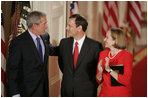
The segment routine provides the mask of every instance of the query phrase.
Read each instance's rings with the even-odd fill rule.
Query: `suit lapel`
[[[47,64],[48,62],[48,55],[49,57],[48,53],[49,55],[48,50],[48,44],[46,39],[45,39],[41,36],[42,39],[44,44],[45,48],[44,61],[44,65],[48,65]],[[47,69],[47,66],[44,66],[44,69],[43,70]]]
[[[89,49],[87,42],[87,36],[84,41],[80,52],[78,58],[76,66],[76,69],[74,70],[78,70],[77,69],[80,65],[80,64],[85,58],[86,53],[88,53]]]
[[[42,36],[40,36],[44,44],[45,48],[44,61],[45,62],[46,55],[48,55],[47,50],[47,43],[46,45],[47,40],[46,39],[44,40]]]
[[[38,58],[36,59],[42,63],[41,58],[40,60],[40,56],[37,49],[35,44],[31,36],[28,31],[26,33],[28,37],[29,40],[28,40],[30,44],[30,47],[33,47],[31,48],[35,55],[34,54],[35,58]]]

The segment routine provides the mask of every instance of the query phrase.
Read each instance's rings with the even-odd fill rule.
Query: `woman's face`
[[[105,44],[105,48],[112,48],[115,43],[115,39],[114,41],[111,35],[111,31],[109,30],[106,34],[106,36],[104,40]]]

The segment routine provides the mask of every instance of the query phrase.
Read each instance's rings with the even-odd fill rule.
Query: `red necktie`
[[[76,65],[78,57],[79,52],[78,51],[78,42],[76,42],[75,45],[74,53],[73,57],[74,61],[74,68],[76,68]]]

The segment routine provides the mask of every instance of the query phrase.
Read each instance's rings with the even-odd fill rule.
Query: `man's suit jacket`
[[[73,47],[73,43],[74,39],[70,37],[71,38],[62,39],[59,46],[59,66],[63,74],[63,76],[61,86],[61,96],[65,96],[63,97],[70,96],[85,97],[85,96],[89,97],[93,96],[97,96],[97,89],[98,85],[95,78],[97,66],[99,55],[99,53],[103,50],[102,45],[102,44],[98,42],[87,37],[85,39],[78,57],[78,58],[75,70],[74,68],[73,59],[73,52],[72,54]]]
[[[47,45],[51,43],[48,43],[49,39],[43,39],[43,37],[41,37],[45,46],[45,51],[44,60],[43,64],[41,60],[35,44],[33,40],[28,31],[27,31],[17,37],[13,40],[12,41],[9,48],[9,55],[6,74],[7,76],[7,95],[10,96],[17,94],[19,94],[22,96],[49,96],[48,76],[48,70],[47,65],[48,61],[48,57],[51,52],[49,48],[52,48]]]

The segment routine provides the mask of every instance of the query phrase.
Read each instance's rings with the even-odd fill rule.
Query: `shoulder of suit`
[[[19,43],[20,41],[21,43],[22,39],[23,41],[26,35],[27,31],[25,32],[24,32],[13,39],[12,41]]]
[[[68,41],[72,40],[74,39],[71,37],[67,37],[69,38],[64,38],[60,41],[63,42],[70,42]]]
[[[96,45],[103,45],[98,41],[88,37],[86,37],[86,39],[89,44]]]

